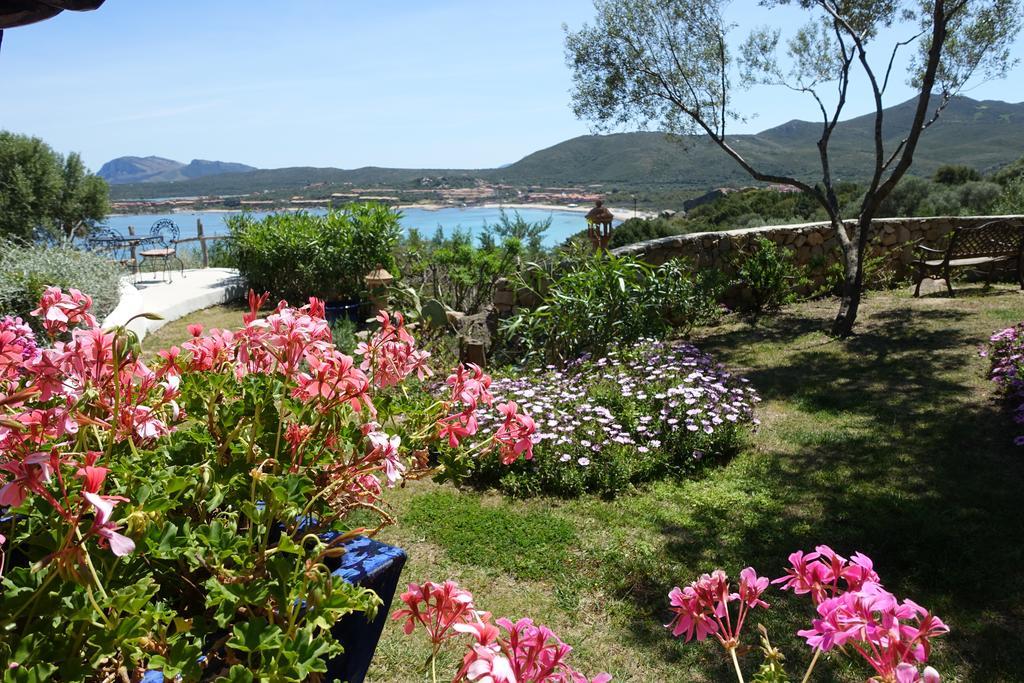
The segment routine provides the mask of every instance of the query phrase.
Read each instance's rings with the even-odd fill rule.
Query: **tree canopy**
[[[86,233],[107,215],[109,207],[109,189],[106,181],[88,171],[77,152],[64,157],[38,138],[0,131],[0,236],[16,237],[31,241],[40,238],[68,240]]]
[[[844,296],[833,330],[844,337],[851,332],[859,304],[863,277],[862,261],[870,225],[881,205],[911,167],[919,139],[955,95],[973,80],[1002,77],[1015,63],[1009,49],[1022,24],[1022,0],[761,0],[765,6],[794,5],[805,11],[807,22],[791,30],[784,41],[780,27],[757,28],[741,41],[729,40],[733,27],[725,19],[726,0],[595,0],[596,21],[566,35],[566,55],[574,80],[573,103],[575,114],[606,130],[625,124],[656,126],[670,133],[706,135],[757,181],[785,184],[799,189],[823,206],[837,232],[845,263]],[[733,105],[736,88],[770,84],[809,98],[822,117],[817,147],[820,162],[819,177],[793,177],[774,170],[771,164],[755,165],[733,144],[729,124],[753,112],[738,111]],[[874,129],[863,150],[873,158],[873,171],[862,199],[852,215],[845,215],[836,190],[837,174],[828,147],[847,102],[854,70],[860,71],[875,109]],[[885,119],[884,97],[901,70],[918,95],[910,117],[894,123]],[[895,125],[900,133],[893,141],[884,132]],[[888,43],[883,37],[896,33],[903,37]],[[857,219],[851,230],[845,225],[846,218]]]

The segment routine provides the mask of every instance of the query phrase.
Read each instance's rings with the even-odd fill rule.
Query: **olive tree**
[[[0,237],[7,236],[30,240],[42,237],[67,241],[86,233],[107,216],[109,188],[105,180],[87,171],[77,152],[62,156],[41,140],[37,138],[0,131]]]
[[[672,134],[705,134],[757,181],[790,185],[810,195],[825,209],[838,237],[844,265],[843,298],[832,328],[835,335],[848,336],[856,320],[863,284],[863,261],[871,223],[883,201],[909,170],[922,133],[934,123],[950,100],[970,82],[1003,76],[1014,63],[1009,50],[1021,24],[1022,0],[764,0],[764,6],[796,5],[806,12],[807,22],[783,36],[779,28],[760,28],[739,42],[728,40],[732,28],[722,15],[728,0],[595,0],[596,21],[566,35],[566,56],[573,75],[573,107],[578,117],[592,121],[600,131],[628,124],[655,125]],[[821,176],[802,179],[757,168],[737,150],[729,135],[729,125],[745,115],[732,105],[737,88],[768,84],[808,98],[820,112],[821,127],[817,145]],[[836,174],[829,151],[830,139],[851,95],[851,82],[864,82],[874,106],[873,138],[867,142],[874,166],[855,215],[843,216],[835,187]],[[883,129],[886,94],[901,68],[916,93],[912,121],[894,140]],[[900,34],[888,44],[881,35]],[[789,59],[779,59],[783,48]],[[858,69],[864,78],[853,79]]]

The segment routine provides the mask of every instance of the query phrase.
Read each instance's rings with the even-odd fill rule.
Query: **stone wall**
[[[842,260],[834,228],[828,223],[803,224],[770,226],[719,232],[694,233],[640,242],[614,250],[617,255],[632,255],[657,265],[676,257],[688,257],[700,268],[714,267],[731,274],[736,254],[760,235],[795,252],[795,260],[799,265],[807,266],[816,285],[821,284],[829,267]],[[885,218],[873,220],[868,251],[869,257],[885,255],[887,262],[901,278],[910,274],[915,245],[919,243],[935,248],[944,248],[949,233],[957,226],[977,226],[1000,217],[1024,223],[1024,215],[999,217],[985,216],[957,217]]]
[[[718,232],[693,233],[640,242],[613,250],[616,255],[632,255],[657,266],[675,257],[687,257],[699,268],[714,268],[732,276],[738,252],[748,246],[759,236],[767,238],[778,245],[794,251],[796,264],[806,267],[812,283],[808,290],[816,290],[825,282],[827,271],[841,261],[838,239],[829,223],[801,224],[769,226]],[[950,231],[959,226],[973,227],[998,219],[1010,219],[1024,224],[1024,215],[1008,216],[934,217],[912,218],[883,218],[873,221],[868,250],[869,258],[884,256],[886,266],[892,268],[896,277],[905,278],[912,274],[911,262],[915,257],[915,247],[918,243],[935,248],[945,247]],[[493,302],[498,315],[504,315],[519,307],[531,308],[539,303],[529,290],[516,291],[508,281],[500,280],[496,285]],[[743,298],[743,292],[731,291],[727,293],[728,304]],[[1007,264],[1006,268],[1013,269],[1016,264]]]

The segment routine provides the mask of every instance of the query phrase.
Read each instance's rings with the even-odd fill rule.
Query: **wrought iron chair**
[[[139,262],[132,254],[128,243],[123,236],[110,228],[101,228],[90,233],[85,241],[86,247],[89,251],[105,256],[108,260],[118,265],[132,275],[133,283],[139,271]]]
[[[180,273],[184,279],[184,262],[177,256],[176,247],[180,233],[178,226],[171,219],[160,219],[154,223],[150,231],[151,238],[149,244],[153,245],[138,253],[146,261],[160,261],[162,265],[162,271],[170,282],[169,271],[170,261],[178,261]]]

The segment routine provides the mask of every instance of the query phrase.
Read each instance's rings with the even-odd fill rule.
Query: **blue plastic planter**
[[[346,552],[339,557],[332,574],[343,578],[346,582],[373,590],[383,601],[375,619],[369,623],[363,614],[351,614],[343,618],[332,627],[332,635],[345,647],[345,653],[328,661],[325,678],[332,681],[337,680],[347,683],[362,683],[368,670],[388,616],[402,570],[408,557],[402,549],[360,536],[343,543]],[[163,672],[149,671],[143,676],[142,683],[164,683]],[[328,532],[321,537],[328,542],[337,536],[337,532]]]

